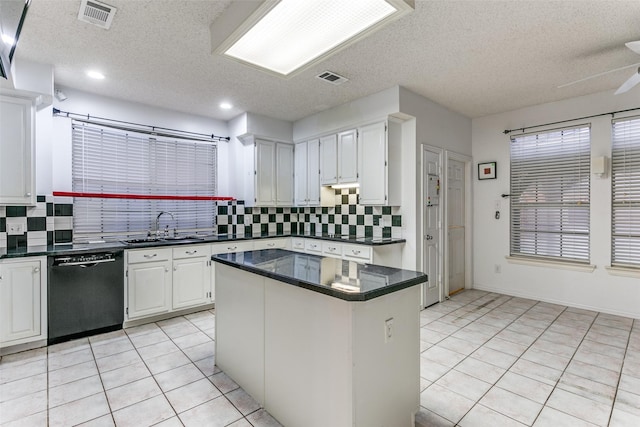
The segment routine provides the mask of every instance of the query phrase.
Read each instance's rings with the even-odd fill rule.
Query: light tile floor
[[[437,426],[640,426],[640,321],[621,317],[480,291],[468,290],[421,312],[421,407],[416,419],[416,427]],[[7,356],[0,358],[0,425],[5,426],[221,426],[244,427],[281,426],[229,378],[214,366],[214,311],[203,311],[137,327]]]

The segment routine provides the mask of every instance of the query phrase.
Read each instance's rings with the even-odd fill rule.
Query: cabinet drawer
[[[253,250],[254,242],[250,240],[246,240],[242,241],[228,241],[230,242],[211,244],[212,254],[228,253],[237,252],[249,251]]]
[[[281,248],[286,248],[287,239],[281,238],[269,238],[267,239],[262,239],[254,240],[254,250],[271,249]]]
[[[356,261],[367,262],[371,262],[372,254],[372,248],[368,246],[359,245],[343,244],[342,249],[342,254],[343,258],[352,260]]]
[[[127,251],[127,259],[129,264],[157,261],[161,261],[170,260],[172,255],[171,248],[151,248],[153,249],[135,250],[131,250]]]
[[[340,258],[342,255],[342,244],[340,243],[331,241],[331,242],[324,241],[322,244],[322,254],[326,256],[328,256]]]
[[[296,237],[292,238],[292,245],[291,247],[293,251],[299,251],[303,252],[305,249],[305,240],[302,238],[294,238]]]
[[[309,253],[320,254],[322,253],[322,243],[320,240],[310,239],[306,239],[305,242],[305,251]]]
[[[172,250],[173,259],[195,258],[202,257],[210,257],[211,253],[210,247],[207,245],[194,245],[192,246],[186,246],[174,247]]]

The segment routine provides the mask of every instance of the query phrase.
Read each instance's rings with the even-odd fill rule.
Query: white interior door
[[[465,288],[465,268],[466,264],[465,249],[465,240],[466,236],[465,221],[466,216],[465,189],[465,163],[461,161],[453,159],[449,159],[447,166],[447,220],[448,274],[448,285],[449,295],[459,291]]]
[[[428,282],[424,285],[423,292],[423,306],[427,307],[440,301],[440,293],[441,277],[440,273],[441,257],[440,244],[441,225],[440,214],[441,208],[440,203],[439,190],[434,196],[433,185],[434,180],[440,181],[441,162],[439,153],[425,148],[423,155],[423,231],[423,257],[424,255],[423,265],[424,271],[428,277]],[[431,180],[431,192],[429,184]]]

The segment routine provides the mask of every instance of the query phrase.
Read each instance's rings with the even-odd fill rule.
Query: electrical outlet
[[[392,318],[388,318],[390,319],[385,320],[385,343],[391,342],[392,341],[394,332],[393,327],[393,323],[394,319]]]
[[[24,228],[23,224],[7,224],[7,231],[8,235],[20,235],[24,233]]]
[[[501,273],[501,265],[499,264],[495,264],[494,267],[494,273],[499,274]]]

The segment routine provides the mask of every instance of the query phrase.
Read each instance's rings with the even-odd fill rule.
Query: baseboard
[[[509,292],[501,288],[478,284],[474,284],[473,289],[502,294],[510,296],[530,299],[581,309],[604,313],[614,315],[636,319],[640,319],[640,313],[636,313],[619,310],[612,310],[604,307],[600,307],[580,304],[576,304],[575,302],[558,299],[550,298],[543,296],[525,292]]]
[[[26,343],[9,346],[0,348],[0,356],[5,356],[11,354],[25,351],[47,346],[47,339],[42,340],[34,341]]]

